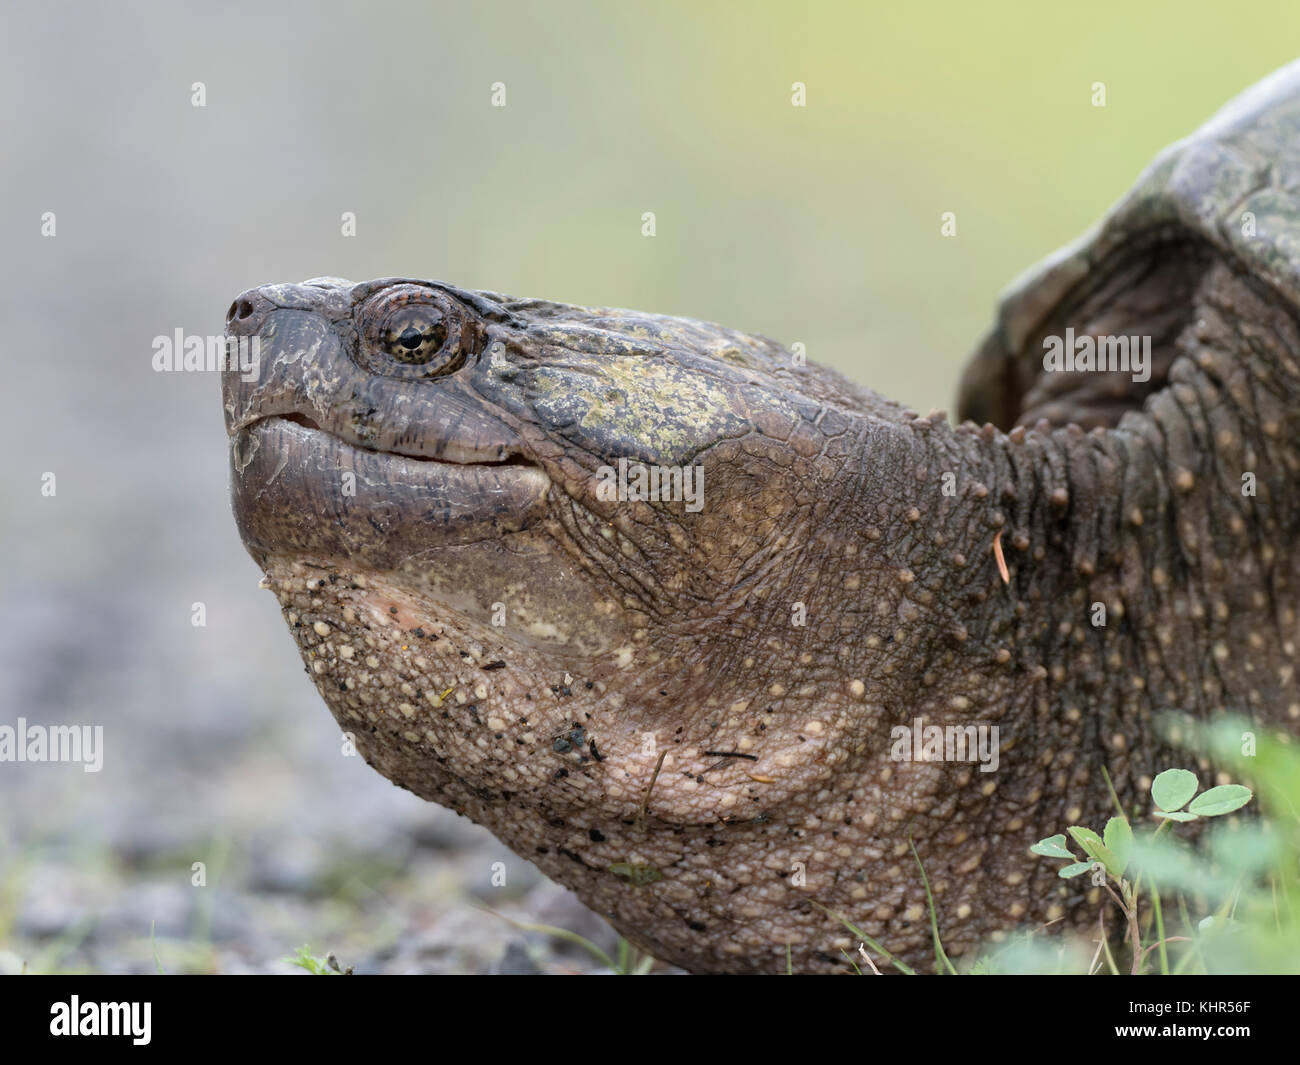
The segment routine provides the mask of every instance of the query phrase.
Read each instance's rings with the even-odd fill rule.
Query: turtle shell
[[[1300,304],[1300,59],[1279,70],[1233,99],[1195,133],[1165,149],[1139,178],[1132,190],[1083,236],[1016,279],[1001,295],[996,321],[966,366],[959,390],[958,417],[1007,428],[1044,419],[1055,425],[1114,426],[1126,411],[1139,409],[1145,396],[1161,386],[1177,351],[1177,340],[1194,312],[1196,288],[1215,259],[1226,259],[1234,269],[1265,283],[1292,305]],[[1044,370],[1045,340],[1065,336],[1068,328],[1075,336],[1147,335],[1152,349],[1150,379],[1137,383],[1130,372]]]

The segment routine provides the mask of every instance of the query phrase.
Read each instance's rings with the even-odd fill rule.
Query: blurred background
[[[0,723],[103,725],[105,767],[95,775],[69,764],[0,763],[0,971],[288,971],[282,958],[306,944],[362,971],[573,971],[601,963],[485,911],[564,926],[610,948],[615,938],[594,916],[475,826],[396,789],[357,758],[347,758],[228,511],[225,435],[215,375],[151,370],[155,335],[219,333],[231,298],[254,283],[409,274],[526,296],[700,317],[779,339],[918,409],[951,405],[956,376],[1008,280],[1094,221],[1163,145],[1188,133],[1233,94],[1290,59],[1300,20],[1295,3],[549,3],[5,3],[0,28],[0,313]],[[507,863],[507,886],[490,886],[495,861]],[[193,862],[205,863],[207,887],[191,887]],[[793,83],[805,83],[807,107],[791,106]],[[356,214],[356,236],[341,235],[343,212]],[[640,235],[645,211],[656,214],[656,236]],[[955,213],[956,235],[941,235],[943,212]],[[41,495],[44,474],[56,474],[56,496]],[[506,107],[493,107],[493,83],[504,83]],[[54,212],[55,236],[42,236],[43,213]],[[194,603],[205,604],[206,626],[191,624]]]

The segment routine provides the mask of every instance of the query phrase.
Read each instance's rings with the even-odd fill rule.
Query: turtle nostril
[[[274,307],[254,289],[238,295],[230,305],[226,315],[226,328],[231,334],[252,335],[260,328],[264,314]]]

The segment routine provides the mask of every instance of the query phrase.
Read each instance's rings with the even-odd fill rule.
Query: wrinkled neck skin
[[[1191,762],[1160,745],[1154,712],[1174,708],[1202,716],[1238,710],[1276,721],[1300,712],[1293,670],[1292,561],[1275,548],[1297,531],[1287,486],[1296,472],[1279,445],[1293,436],[1286,400],[1294,367],[1284,356],[1246,370],[1225,350],[1245,312],[1231,301],[1203,319],[1168,387],[1117,429],[1090,435],[1068,429],[1004,433],[912,417],[872,396],[851,431],[829,440],[797,476],[740,493],[705,457],[706,485],[722,485],[734,507],[697,529],[690,550],[731,553],[745,563],[735,586],[689,597],[648,564],[646,543],[553,523],[543,532],[583,570],[628,574],[627,593],[608,626],[629,636],[613,654],[567,659],[434,603],[391,574],[354,572],[327,560],[269,558],[266,569],[320,692],[364,758],[397,784],[479,821],[657,956],[697,971],[785,972],[787,954],[797,971],[840,971],[858,940],[813,903],[834,909],[902,958],[927,969],[933,960],[924,891],[911,844],[927,871],[947,952],[970,957],[984,942],[1061,917],[1096,924],[1080,881],[1060,881],[1055,863],[1027,856],[1027,846],[1074,823],[1099,826],[1112,809],[1100,768],[1105,766],[1123,803],[1138,807],[1155,771]],[[966,759],[925,757],[892,730],[915,724],[983,728]],[[1261,347],[1300,351],[1281,322]],[[1254,472],[1258,499],[1241,496],[1243,472]],[[1000,577],[994,541],[1004,554],[1010,582]]]

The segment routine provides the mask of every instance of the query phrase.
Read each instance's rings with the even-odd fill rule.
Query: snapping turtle
[[[1082,888],[1026,848],[1066,824],[1099,822],[1111,809],[1101,767],[1128,804],[1176,757],[1161,742],[1154,719],[1166,707],[1300,727],[1300,686],[1295,675],[1300,393],[1296,204],[1300,167],[1300,67],[1291,66],[1238,99],[1195,136],[1167,151],[1097,229],[1013,290],[963,382],[960,425],[917,415],[763,338],[688,319],[519,299],[425,280],[320,280],[248,290],[230,307],[228,336],[261,343],[258,373],[224,375],[237,525],[280,603],[313,682],[363,757],[393,782],[475,819],[658,956],[696,971],[785,971],[834,971],[857,942],[813,902],[839,912],[905,959],[924,963],[931,952],[925,897],[910,844],[925,863],[947,952],[958,956],[1015,927],[1061,917],[1091,921]]]

